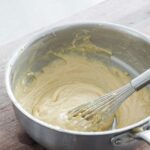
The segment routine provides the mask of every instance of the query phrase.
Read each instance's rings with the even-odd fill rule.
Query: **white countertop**
[[[94,5],[103,1],[105,0],[0,0],[0,45],[13,41],[21,37],[37,30],[43,27],[47,26],[56,22],[64,18],[72,15],[80,11],[90,7]]]

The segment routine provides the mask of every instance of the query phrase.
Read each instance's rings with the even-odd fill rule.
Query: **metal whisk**
[[[85,124],[91,122],[92,122],[92,125],[100,124],[102,121],[106,119],[113,114],[114,114],[121,104],[131,95],[136,91],[137,91],[144,87],[148,84],[150,83],[150,69],[149,69],[137,77],[132,80],[131,81],[131,82],[122,87],[103,96],[102,96],[98,99],[79,106],[73,109],[68,112],[68,118],[71,119],[76,119],[76,123],[80,124],[84,122],[83,126],[87,125]],[[86,123],[85,121],[86,119]]]

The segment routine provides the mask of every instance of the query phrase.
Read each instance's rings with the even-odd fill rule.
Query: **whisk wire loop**
[[[113,91],[105,95],[94,101],[90,102],[86,104],[81,105],[68,112],[70,118],[80,117],[80,124],[83,119],[87,120],[94,119],[92,118],[98,114],[101,114],[98,116],[101,116],[101,119],[104,119],[106,115],[107,116],[111,115],[120,105],[124,100],[125,99],[132,94],[135,90],[129,82],[128,84],[119,89]]]

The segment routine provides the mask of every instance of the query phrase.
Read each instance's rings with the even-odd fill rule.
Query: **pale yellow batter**
[[[84,50],[90,51],[92,46],[92,50],[96,52],[98,51],[103,53],[108,51],[99,48],[90,43],[86,43],[86,40],[84,44],[79,44],[78,46],[73,42],[73,51],[77,51],[81,50],[83,55],[79,55],[72,52],[68,54],[60,53],[54,54],[61,58],[54,61],[47,66],[43,68],[42,72],[38,73],[28,72],[25,76],[33,78],[29,84],[26,84],[24,79],[20,79],[16,85],[15,94],[17,98],[25,109],[34,116],[39,119],[50,124],[63,128],[72,130],[87,131],[95,131],[95,129],[78,126],[74,123],[70,123],[65,114],[70,110],[75,107],[87,102],[92,101],[98,98],[106,93],[118,88],[127,83],[131,80],[128,74],[116,68],[110,66],[110,67],[98,60],[91,59],[84,54]],[[125,101],[116,113],[117,119],[117,128],[121,128],[132,124],[141,120],[150,115],[150,93],[146,88],[134,94],[129,98]],[[113,120],[113,116],[96,129],[97,131],[104,130],[108,130],[111,128]],[[72,45],[65,48],[69,51],[71,49]]]

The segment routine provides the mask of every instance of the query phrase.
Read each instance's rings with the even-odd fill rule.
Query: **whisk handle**
[[[144,87],[148,84],[150,83],[150,69],[147,70],[135,78],[131,81],[131,85],[133,86],[135,90],[139,90]]]

